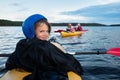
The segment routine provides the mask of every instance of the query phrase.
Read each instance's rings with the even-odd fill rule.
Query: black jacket
[[[35,38],[33,39],[23,39],[18,42],[16,48],[16,50],[11,54],[6,63],[6,69],[10,70],[16,68],[21,68],[29,72],[32,72],[32,74],[28,76],[30,77],[31,76],[33,77],[28,79],[28,77],[24,80],[35,80],[35,77],[38,80],[46,80],[48,79],[43,79],[43,77],[41,78],[40,76],[44,73],[42,72],[47,72],[47,73],[51,71],[56,72],[57,72],[62,75],[67,76],[67,72],[70,71],[72,71],[78,74],[78,75],[82,75],[83,74],[83,70],[79,62],[71,55],[66,53],[66,54],[59,49],[48,41],[39,40]],[[48,80],[50,80],[49,78]]]

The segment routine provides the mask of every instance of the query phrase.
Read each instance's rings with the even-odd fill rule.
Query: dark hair
[[[42,18],[44,19],[41,19],[36,22],[35,21],[34,28],[35,30],[37,26],[40,25],[42,24],[40,23],[43,23],[47,25],[49,30],[48,29],[49,34],[51,32],[51,28],[50,23],[46,20],[48,19]]]

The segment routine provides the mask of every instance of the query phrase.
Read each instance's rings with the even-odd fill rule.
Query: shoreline
[[[23,21],[16,21],[4,20],[0,19],[0,27],[3,26],[22,26]],[[80,22],[81,26],[120,26],[120,24],[110,24],[110,25],[99,23],[81,23]],[[50,23],[52,27],[53,26],[66,26],[70,23],[65,23],[63,22],[61,23]],[[76,26],[77,23],[78,25],[78,22],[71,22],[72,25],[75,26]]]

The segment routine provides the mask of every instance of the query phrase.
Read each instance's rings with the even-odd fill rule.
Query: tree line
[[[13,21],[0,19],[0,26],[22,26],[23,21]],[[81,23],[82,26],[109,26],[107,25],[98,23]],[[49,23],[53,26],[67,26],[69,24],[67,23]],[[108,25],[110,26],[120,26],[120,24],[114,24],[112,25]],[[74,26],[78,23],[70,23]]]
[[[0,26],[21,26],[22,25],[22,21],[16,21],[4,20],[0,20]]]

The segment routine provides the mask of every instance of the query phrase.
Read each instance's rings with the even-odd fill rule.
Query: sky
[[[15,21],[23,21],[29,16],[33,14],[41,14],[45,16],[48,20],[50,22],[60,23],[61,22],[69,22],[86,23],[96,23],[113,24],[119,24],[120,22],[120,8],[120,0],[0,0],[0,19],[5,19]]]

